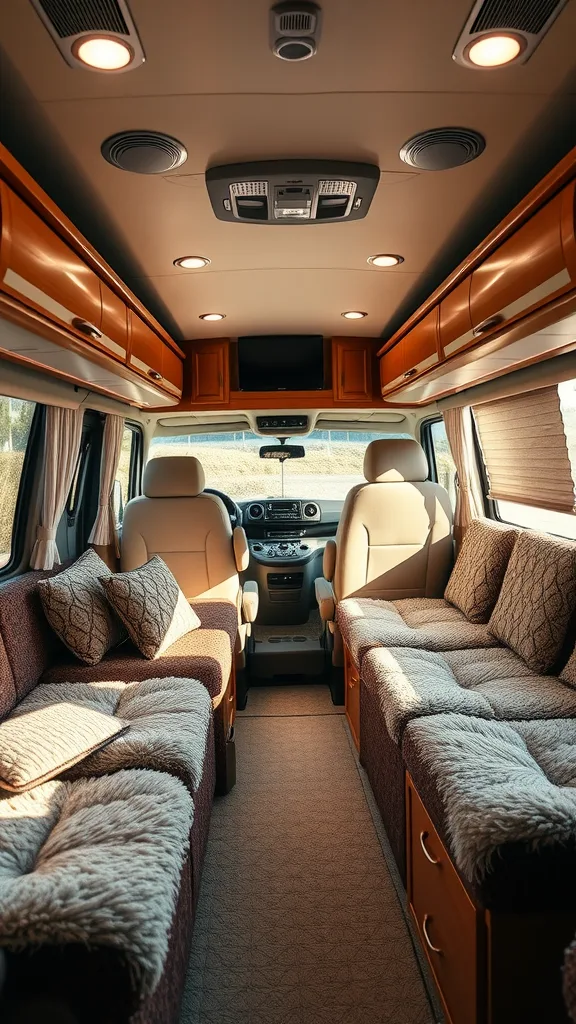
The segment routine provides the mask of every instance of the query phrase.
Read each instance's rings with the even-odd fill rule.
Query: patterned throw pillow
[[[526,531],[521,533],[514,547],[503,582],[499,598],[489,623],[490,632],[519,655],[535,671],[544,673],[550,670],[560,654],[572,614],[576,606],[576,543],[535,532]]]
[[[127,637],[120,622],[109,606],[101,583],[102,579],[112,575],[106,564],[93,549],[87,549],[70,568],[38,584],[38,591],[46,617],[52,628],[69,650],[80,660],[89,665],[97,665],[109,650]]]
[[[22,792],[53,778],[109,743],[129,728],[129,724],[96,708],[76,704],[69,699],[39,707],[33,693],[14,710],[9,718],[0,724],[0,788],[14,792]]]
[[[100,578],[108,600],[124,623],[132,640],[146,658],[153,659],[158,657],[181,637],[200,626],[200,620],[190,606],[169,568],[158,555],[154,555],[146,564],[134,570]]]
[[[471,623],[487,623],[496,603],[512,551],[519,533],[518,529],[499,524],[487,519],[477,519],[472,521],[467,530],[444,596],[447,601],[461,610]]]

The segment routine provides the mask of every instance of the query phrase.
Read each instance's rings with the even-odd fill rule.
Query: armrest
[[[337,548],[336,542],[331,539],[326,542],[323,557],[323,572],[325,580],[332,583],[334,577]]]
[[[235,527],[233,534],[233,547],[236,566],[238,572],[243,572],[248,568],[250,555],[247,537],[243,527]]]
[[[248,581],[243,585],[242,598],[242,615],[244,622],[250,623],[254,623],[258,612],[259,602],[259,591],[257,582],[253,581]]]
[[[335,603],[334,592],[331,583],[321,576],[315,580],[315,592],[321,618],[323,622],[330,622],[334,620],[335,614]]]

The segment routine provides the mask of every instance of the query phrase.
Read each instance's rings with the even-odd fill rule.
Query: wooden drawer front
[[[448,357],[476,340],[472,327],[472,320],[470,310],[470,298],[471,276],[462,281],[440,304],[439,313],[439,337],[441,353],[444,358]]]
[[[527,314],[531,311],[572,288],[576,283],[574,224],[574,192],[576,183],[572,182],[540,210],[476,269],[471,276],[470,307],[473,329],[481,336]]]
[[[360,679],[358,671],[353,662],[347,647],[345,647],[345,710],[350,729],[356,746],[359,751],[360,748]]]
[[[226,404],[229,400],[229,347],[227,342],[213,342],[201,343],[194,348],[192,354],[192,401],[197,403],[216,404]]]
[[[99,343],[112,354],[123,362],[127,360],[128,344],[128,310],[123,300],[106,285],[101,281],[102,316],[101,323],[102,336]]]
[[[476,1024],[482,1019],[478,1012],[478,1000],[479,914],[465,890],[409,777],[407,781],[408,849],[408,897],[423,947],[433,972],[451,1024]]]
[[[162,354],[162,370],[163,380],[162,385],[164,388],[180,398],[183,390],[183,361],[168,345],[164,344]]]
[[[129,364],[136,372],[161,386],[163,378],[162,369],[163,348],[164,344],[158,335],[147,326],[136,313],[130,311],[131,325],[131,338]]]
[[[74,320],[78,320],[86,329],[77,331],[78,336],[87,341],[92,341],[85,331],[92,326],[95,336],[100,330],[102,306],[101,302],[100,279],[64,241],[56,234],[16,195],[4,183],[0,183],[0,194],[2,206],[2,233],[0,253],[0,286],[2,290],[56,322],[75,329]]]
[[[370,345],[362,339],[338,339],[333,342],[333,378],[334,400],[339,401],[367,401],[371,399],[372,385],[371,360],[372,354]]]
[[[382,357],[380,365],[381,387],[383,393],[400,387],[435,366],[439,362],[438,345],[438,308],[437,306],[388,352]]]

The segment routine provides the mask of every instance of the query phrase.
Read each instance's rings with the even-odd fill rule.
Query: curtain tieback
[[[57,532],[57,529],[54,527],[50,527],[39,526],[37,532],[37,539],[40,541],[55,541]]]

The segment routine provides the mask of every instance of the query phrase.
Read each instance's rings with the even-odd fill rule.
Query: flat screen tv
[[[239,389],[246,391],[295,391],[322,390],[324,386],[323,339],[321,335],[278,335],[274,336],[247,336],[238,338]]]

